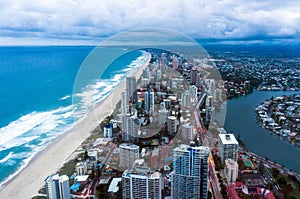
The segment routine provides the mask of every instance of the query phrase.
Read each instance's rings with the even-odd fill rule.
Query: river
[[[270,131],[266,130],[259,126],[256,120],[256,114],[254,108],[264,101],[274,96],[275,97],[285,95],[290,95],[296,93],[300,93],[299,91],[256,91],[248,95],[237,98],[232,99],[227,101],[227,109],[225,122],[224,127],[228,132],[232,132],[236,135],[240,132],[240,138],[245,144],[245,148],[261,156],[266,157],[271,160],[280,164],[292,170],[300,173],[300,149],[287,142],[282,140],[278,137],[271,134]]]

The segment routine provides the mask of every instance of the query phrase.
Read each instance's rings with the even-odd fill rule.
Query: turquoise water
[[[94,96],[94,102],[99,103],[126,75],[129,70],[138,66],[145,61],[146,53],[141,51],[133,51],[117,59],[106,68],[99,78],[91,80],[88,85],[81,85],[82,89],[74,93],[73,88],[76,75],[82,63],[93,49],[93,47],[0,47],[0,83],[1,87],[0,108],[0,183],[2,183],[24,168],[37,152],[41,150],[54,139],[71,127],[74,121],[83,117],[82,113],[87,111],[85,100],[90,89],[96,90],[98,94]],[[72,100],[75,95],[79,104],[73,104]],[[98,67],[102,67],[100,62]]]

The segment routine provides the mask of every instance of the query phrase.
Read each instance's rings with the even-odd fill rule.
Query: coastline
[[[87,139],[91,134],[91,133],[97,126],[107,115],[111,114],[117,104],[121,98],[121,93],[125,88],[125,77],[111,92],[108,96],[92,109],[88,113],[86,117],[79,122],[74,124],[73,128],[60,135],[41,151],[32,158],[25,168],[18,173],[11,179],[4,183],[0,190],[1,197],[6,198],[31,198],[37,194],[39,189],[44,185],[44,179],[49,175],[56,173],[59,168],[63,166],[63,165],[83,141]],[[134,75],[137,79],[141,76],[143,69],[147,67],[151,59],[151,54],[147,53],[148,56],[146,61],[140,66],[129,71],[128,75]]]

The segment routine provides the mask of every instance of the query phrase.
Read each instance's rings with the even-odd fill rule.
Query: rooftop
[[[219,134],[219,138],[220,138],[222,143],[224,144],[222,145],[233,144],[237,144],[237,145],[239,144],[236,139],[234,135],[235,134]]]
[[[75,181],[82,182],[88,181],[87,180],[89,176],[90,175],[78,175],[77,177],[76,175]]]
[[[114,192],[114,193],[118,191],[119,189],[119,187],[117,186],[120,181],[121,183],[122,178],[113,178],[112,182],[111,182],[109,187],[108,192]]]
[[[134,149],[139,149],[139,146],[129,143],[123,143],[118,146],[121,148]]]

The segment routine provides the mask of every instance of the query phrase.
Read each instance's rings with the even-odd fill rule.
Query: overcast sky
[[[287,41],[298,41],[300,34],[300,1],[266,0],[205,0],[166,0],[162,1],[146,0],[43,0],[39,1],[35,0],[0,0],[0,45],[45,44],[97,44],[106,38],[120,32],[136,28],[151,27],[156,27],[173,29],[194,38],[207,39],[218,39],[225,40],[248,39],[254,40],[283,39]]]

